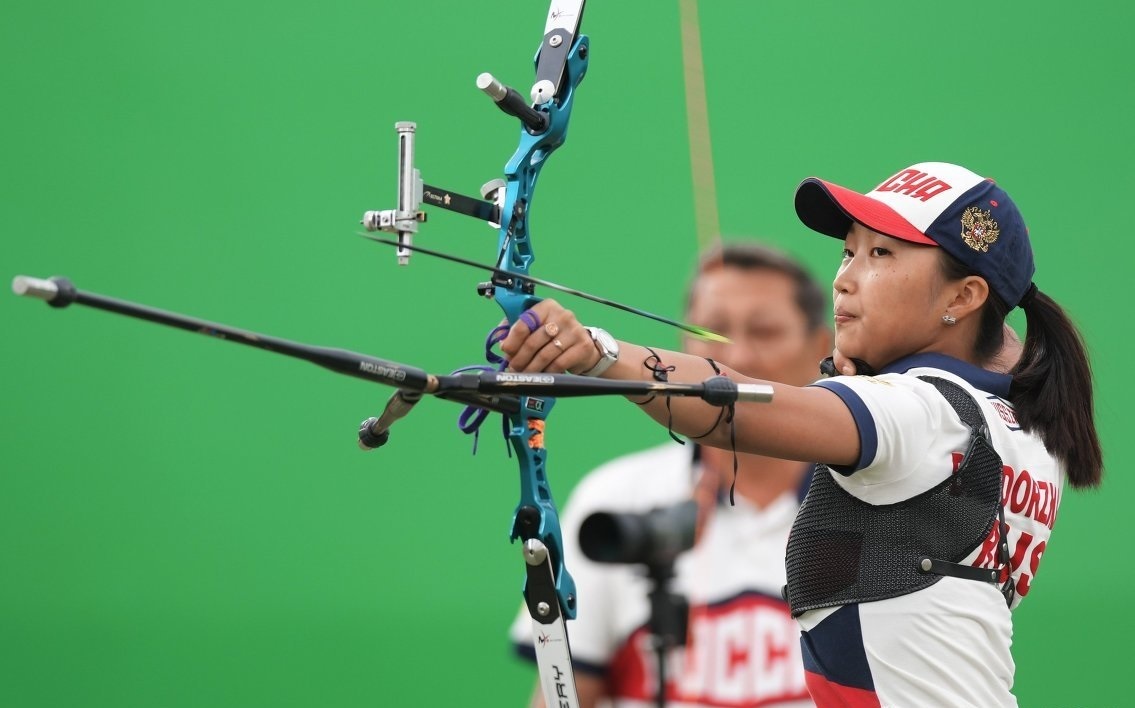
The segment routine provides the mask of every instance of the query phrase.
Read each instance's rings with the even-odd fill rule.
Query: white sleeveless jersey
[[[981,406],[994,446],[1003,461],[1003,495],[1015,606],[1029,593],[1056,518],[1065,474],[1036,435],[1022,431],[1007,400],[1009,379],[946,356],[923,353],[897,362],[877,376],[835,377],[814,383],[839,395],[852,413],[859,428],[861,451],[859,462],[850,468],[833,467],[833,479],[850,494],[872,504],[888,504],[910,498],[945,480],[957,467],[971,435],[942,395],[930,384],[915,377],[934,376],[954,381],[964,387]],[[1012,636],[1011,611],[994,584],[946,577],[926,589],[896,598],[807,612],[801,616],[802,647],[809,688],[819,704],[842,701],[858,706],[1011,706],[1014,665],[1010,651]],[[963,563],[988,568],[999,567],[997,528]]]
[[[669,707],[731,706],[737,708],[810,706],[800,651],[800,630],[780,595],[785,578],[784,557],[788,534],[801,497],[788,493],[761,511],[738,496],[736,506],[718,505],[694,548],[677,559],[672,590],[687,597],[691,607],[687,646],[673,651],[667,665]],[[578,531],[585,518],[596,512],[639,513],[691,499],[696,472],[692,462],[692,445],[670,444],[617,459],[586,475],[572,492],[561,517],[566,567],[577,583],[578,617],[566,624],[576,672],[589,672],[607,680],[613,708],[653,708],[657,682],[657,660],[648,631],[650,582],[639,565],[597,564],[583,556],[578,544]],[[533,658],[531,618],[523,607],[510,633],[520,654]]]

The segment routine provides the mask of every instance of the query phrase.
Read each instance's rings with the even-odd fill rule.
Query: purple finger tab
[[[540,326],[540,321],[538,316],[530,309],[524,311],[519,315],[518,320],[524,322],[532,332],[536,331]]]

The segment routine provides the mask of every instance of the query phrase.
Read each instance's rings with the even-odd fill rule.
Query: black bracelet
[[[667,366],[663,365],[659,356],[651,347],[644,347],[652,354],[644,360],[643,365],[652,372],[652,377],[657,381],[665,383],[668,382],[668,377],[669,373],[675,370],[676,366]]]
[[[669,373],[675,370],[676,366],[665,366],[662,362],[660,357],[651,347],[644,347],[651,353],[642,364],[652,372],[652,377],[657,381],[664,383],[668,382],[668,377]],[[685,444],[685,442],[673,432],[673,417],[671,407],[671,398],[666,396],[666,407],[668,415],[667,427],[667,431],[671,438],[680,444]],[[653,400],[656,396],[652,394],[650,398],[637,405],[644,405]]]
[[[706,437],[714,431],[722,421],[722,416],[728,412],[728,417],[724,419],[729,424],[730,436],[730,447],[733,454],[733,477],[729,493],[730,506],[735,506],[735,491],[739,466],[736,448],[735,419],[735,405],[731,403],[720,408],[719,414],[712,427],[700,436],[689,436],[694,440]],[[716,375],[721,376],[722,372],[714,360],[706,357],[707,361]]]

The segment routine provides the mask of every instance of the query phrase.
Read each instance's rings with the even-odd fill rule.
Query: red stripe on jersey
[[[832,682],[820,674],[806,670],[805,674],[807,686],[813,700],[819,708],[879,708],[881,705],[875,691],[845,686]]]

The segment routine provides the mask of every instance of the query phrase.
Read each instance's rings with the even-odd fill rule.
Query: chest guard
[[[1007,567],[1008,549],[1001,505],[1002,461],[992,446],[985,420],[977,402],[958,384],[936,377],[919,377],[936,387],[971,431],[967,450],[956,473],[922,494],[893,504],[875,505],[862,501],[838,486],[829,467],[819,465],[791,531],[787,546],[785,596],[794,617],[810,610],[847,604],[882,600],[915,592],[936,583],[943,575],[996,583],[1002,575],[1001,569],[984,569],[958,564],[984,541],[997,523],[1001,523],[1001,562]],[[1004,592],[1011,592],[1011,580],[1006,579]]]

